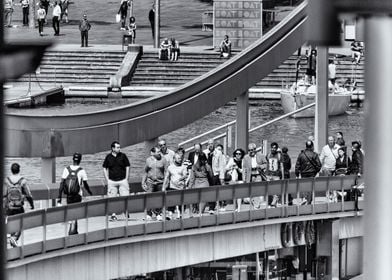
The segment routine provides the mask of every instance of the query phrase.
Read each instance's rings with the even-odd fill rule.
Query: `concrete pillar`
[[[3,203],[3,199],[1,199],[0,204],[0,212],[1,216],[0,223],[0,279],[6,279],[5,267],[6,259],[6,248],[7,248],[5,235],[5,219],[3,219],[4,215]],[[0,47],[2,47],[4,42],[3,36],[4,34],[4,24],[3,20],[4,10],[3,1],[1,1],[0,6]],[[4,106],[0,106],[0,131],[4,136]],[[0,137],[0,162],[4,163],[4,137]],[[0,167],[0,193],[4,194],[3,193],[3,177],[4,167],[3,164],[1,169]],[[0,80],[0,104],[4,105],[3,84],[4,81]]]
[[[35,28],[36,18],[36,13],[37,9],[36,0],[31,0],[33,1],[28,1],[30,2],[29,9],[29,28]]]
[[[41,158],[42,165],[41,168],[41,181],[44,183],[55,183],[56,177],[56,159],[55,157],[52,157],[48,158]]]
[[[338,280],[339,278],[339,242],[339,236],[340,220],[325,220],[318,223],[317,226],[318,237],[316,246],[316,251],[317,257],[326,257],[327,261],[327,270],[325,276],[328,275],[327,279]]]
[[[160,0],[155,0],[155,30],[154,47],[157,48],[158,48],[160,44]]]
[[[365,189],[365,208],[364,263],[364,279],[378,279],[389,278],[392,273],[391,261],[392,257],[392,241],[391,237],[392,227],[392,204],[389,197],[391,181],[392,159],[392,150],[388,148],[392,142],[392,81],[391,77],[392,69],[392,55],[391,51],[392,35],[392,18],[385,14],[385,16],[371,17],[365,19],[365,55],[366,59],[365,72],[365,90],[366,94],[365,105],[366,110],[365,143],[365,185],[369,187]],[[379,158],[382,152],[382,160]]]
[[[249,102],[249,93],[248,91],[237,97],[236,107],[237,105],[236,118],[236,127],[235,144],[235,148],[241,148],[247,151],[249,138]]]
[[[328,131],[328,48],[324,47],[317,47],[317,67],[316,71],[317,87],[316,101],[315,116],[315,151],[320,152],[323,146],[327,143]]]

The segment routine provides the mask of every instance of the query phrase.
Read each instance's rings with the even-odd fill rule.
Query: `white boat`
[[[303,82],[299,80],[297,87],[295,87],[295,84],[291,87],[287,89],[283,89],[281,92],[281,100],[283,109],[285,114],[292,112],[316,101],[316,95],[317,89],[316,85],[307,85]],[[351,99],[352,91],[348,91],[346,88],[338,87],[337,89],[332,91],[330,87],[328,103],[328,112],[330,116],[339,115],[344,114],[348,109]],[[315,106],[295,114],[291,116],[295,118],[306,117],[315,117]]]

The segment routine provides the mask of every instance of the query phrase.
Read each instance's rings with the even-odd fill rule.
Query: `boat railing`
[[[217,140],[221,140],[222,138],[224,149],[224,153],[227,154],[228,148],[232,148],[233,144],[232,138],[235,131],[235,127],[236,121],[234,120],[196,136],[189,139],[178,144],[179,147],[184,147],[187,152],[191,151],[195,148],[192,146],[185,147],[190,144],[198,143],[199,139],[207,138]],[[315,103],[311,103],[292,112],[285,114],[267,122],[253,128],[249,128],[249,133],[253,132],[275,123],[291,116],[295,114],[308,109],[316,105]],[[224,132],[220,134],[214,136],[210,136],[222,130],[224,130]],[[265,152],[266,143],[264,142],[261,150]],[[209,140],[205,140],[199,143],[202,145],[206,144]]]

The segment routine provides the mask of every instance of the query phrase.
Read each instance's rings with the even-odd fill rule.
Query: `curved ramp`
[[[70,155],[76,150],[82,153],[90,154],[107,150],[113,140],[118,139],[124,147],[158,137],[188,124],[212,112],[243,93],[271,72],[305,42],[304,35],[306,16],[306,3],[302,3],[292,13],[261,39],[254,43],[238,55],[201,77],[159,97],[151,98],[140,102],[109,110],[75,115],[59,115],[47,116],[9,114],[5,115],[5,127],[6,143],[5,156],[14,157],[53,157]]]

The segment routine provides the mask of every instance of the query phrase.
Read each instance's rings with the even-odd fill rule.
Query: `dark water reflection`
[[[252,133],[250,136],[250,141],[260,144],[262,139],[265,139],[269,142],[274,141],[278,142],[280,146],[287,146],[291,157],[294,162],[298,154],[303,147],[307,137],[313,134],[314,126],[314,120],[310,118],[300,119],[294,119],[290,118],[278,122],[263,129]],[[236,109],[235,105],[227,105],[193,123],[166,135],[164,135],[170,148],[174,149],[178,143],[235,119]],[[363,140],[362,136],[364,123],[364,116],[363,109],[351,109],[349,113],[344,115],[330,118],[329,131],[334,134],[338,131],[342,131],[347,144],[356,139]],[[279,101],[259,101],[254,103],[250,106],[251,114],[251,128],[284,114]],[[40,182],[41,162],[41,158],[7,158],[5,162],[6,174],[9,174],[9,167],[12,162],[16,161],[21,164],[23,176],[28,178],[34,182]],[[127,154],[131,162],[131,177],[140,177],[147,153],[143,144],[138,144],[129,147],[125,147],[121,150]],[[108,152],[110,147],[110,143],[108,143],[108,151],[103,152],[91,155],[83,155],[82,165],[86,170],[90,179],[96,179],[103,178],[102,163],[104,158]],[[56,159],[56,176],[58,181],[64,167],[72,162],[70,157],[62,157]]]

